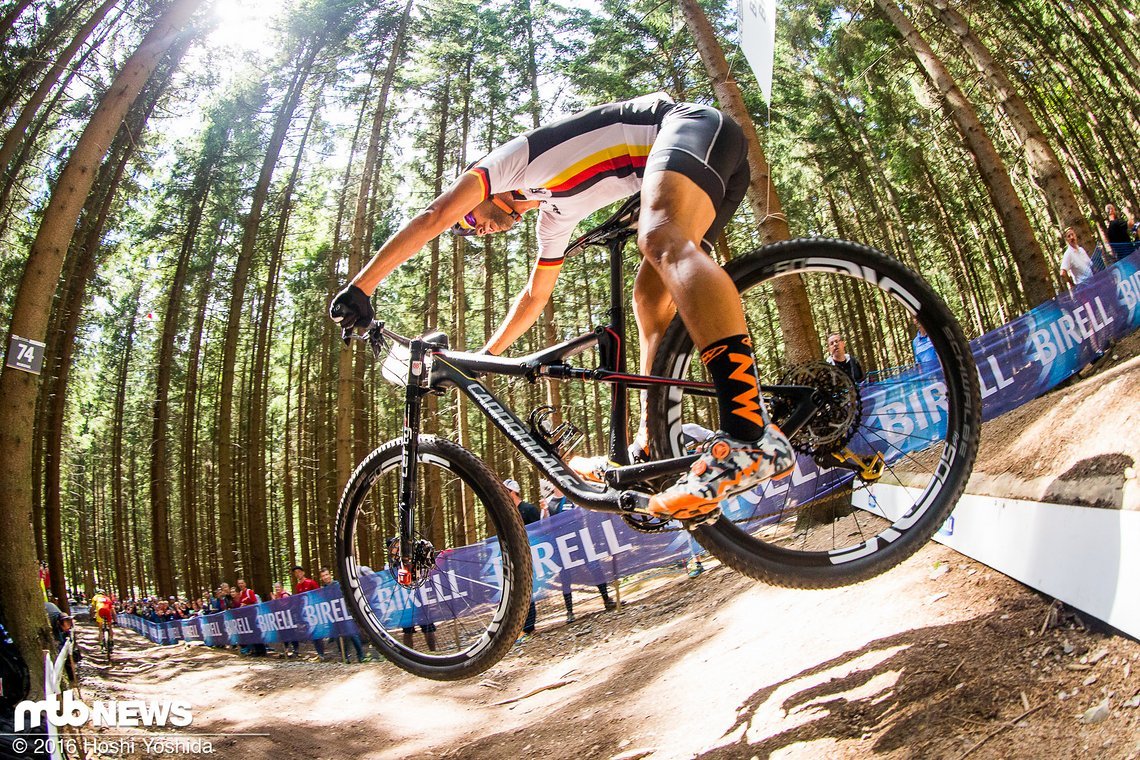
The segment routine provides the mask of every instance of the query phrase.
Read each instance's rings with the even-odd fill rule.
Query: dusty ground
[[[1135,474],[1140,463],[1140,331],[1115,345],[1098,363],[1067,384],[985,425],[971,490],[977,493],[1100,507],[1140,509],[1140,482]]]
[[[855,587],[828,591],[797,591],[760,586],[710,562],[706,574],[691,580],[679,569],[661,569],[624,588],[621,611],[602,613],[596,594],[582,596],[577,624],[564,626],[560,598],[540,602],[539,633],[479,680],[446,685],[414,678],[386,663],[348,665],[245,658],[199,646],[155,647],[136,635],[125,633],[110,667],[96,654],[82,667],[85,698],[185,698],[194,706],[193,732],[261,734],[210,738],[214,758],[516,758],[865,758],[1140,758],[1140,643],[1104,630],[1008,578],[936,544],[886,575]],[[980,488],[1007,495],[1060,497],[1066,483],[1087,484],[1079,491],[1102,506],[1126,506],[1140,452],[1140,337],[1121,343],[1088,377],[985,426]]]

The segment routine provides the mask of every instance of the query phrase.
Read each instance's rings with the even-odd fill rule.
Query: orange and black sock
[[[716,341],[705,348],[701,353],[701,360],[709,372],[717,392],[721,429],[734,438],[746,441],[757,441],[763,434],[764,427],[767,423],[767,413],[760,395],[751,339],[747,334],[732,336]]]

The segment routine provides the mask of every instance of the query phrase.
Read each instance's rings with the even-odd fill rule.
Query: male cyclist
[[[113,645],[114,607],[114,598],[101,589],[97,589],[91,601],[91,609],[99,631],[100,645],[104,644],[104,633],[106,637],[106,645],[108,649]]]
[[[721,429],[680,481],[650,500],[649,511],[662,518],[693,518],[713,512],[722,499],[791,472],[795,456],[785,435],[770,421],[759,392],[755,362],[741,302],[731,279],[709,255],[713,242],[741,202],[748,186],[747,144],[740,126],[716,109],[692,103],[675,103],[663,92],[626,101],[598,106],[520,135],[476,162],[427,207],[396,232],[332,302],[329,315],[345,329],[367,326],[374,316],[369,297],[384,278],[443,231],[479,235],[507,230],[527,211],[537,208],[538,256],[530,279],[483,350],[497,356],[535,323],[551,295],[571,233],[584,216],[641,190],[637,243],[643,258],[634,286],[634,313],[640,332],[641,368],[648,375],[656,347],[676,311],[680,313],[717,390]],[[645,419],[634,442],[645,446]]]

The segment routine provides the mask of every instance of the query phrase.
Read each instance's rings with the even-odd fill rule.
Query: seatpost
[[[418,446],[422,412],[422,400],[428,380],[428,374],[424,365],[424,359],[429,346],[419,338],[410,342],[409,373],[405,397],[405,416],[404,420],[400,496],[398,508],[399,524],[400,566],[397,573],[397,582],[407,587],[413,584],[412,564],[414,520]]]

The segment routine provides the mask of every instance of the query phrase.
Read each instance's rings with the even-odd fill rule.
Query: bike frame
[[[512,358],[449,350],[431,341],[431,336],[410,341],[409,377],[405,399],[404,454],[402,461],[401,516],[404,522],[405,505],[413,506],[417,445],[422,416],[422,400],[425,395],[453,385],[466,395],[525,456],[575,504],[594,510],[615,513],[640,512],[648,503],[649,493],[628,487],[645,479],[683,473],[695,459],[696,455],[638,465],[629,465],[627,422],[629,407],[628,391],[659,385],[679,386],[696,395],[715,395],[712,384],[626,373],[625,316],[622,269],[622,250],[634,231],[628,230],[605,241],[608,250],[611,306],[607,313],[607,323],[570,340],[528,356]],[[525,378],[535,383],[540,378],[602,382],[611,384],[609,458],[621,466],[607,472],[605,485],[585,481],[565,464],[556,448],[542,434],[520,418],[479,380],[479,375],[501,375]],[[593,348],[599,351],[599,368],[590,370],[571,366],[565,360]],[[410,509],[405,526],[411,528]]]
[[[622,253],[627,241],[636,234],[628,223],[637,206],[629,202],[607,222],[572,244],[567,252],[589,245],[603,245],[609,253],[610,306],[605,325],[539,352],[519,358],[504,358],[481,353],[448,350],[442,333],[409,340],[378,326],[379,333],[408,346],[410,355],[406,391],[399,509],[401,558],[412,557],[418,441],[421,429],[423,397],[454,385],[471,400],[547,479],[556,484],[574,504],[592,510],[620,514],[646,514],[650,492],[636,486],[654,478],[683,474],[697,458],[697,454],[633,465],[629,465],[627,422],[629,410],[628,391],[662,385],[682,388],[687,394],[716,396],[712,383],[627,373],[626,355],[624,292]],[[520,418],[480,381],[480,375],[504,375],[536,382],[541,378],[602,382],[611,384],[609,459],[620,466],[606,471],[604,484],[589,482],[570,469],[545,435]],[[816,411],[823,401],[813,387],[788,385],[760,386],[763,392],[793,399],[793,413],[780,425],[787,435],[793,435]],[[599,349],[599,368],[587,369],[570,366],[566,360],[592,348]],[[411,582],[410,559],[405,559],[399,572],[400,583]]]

